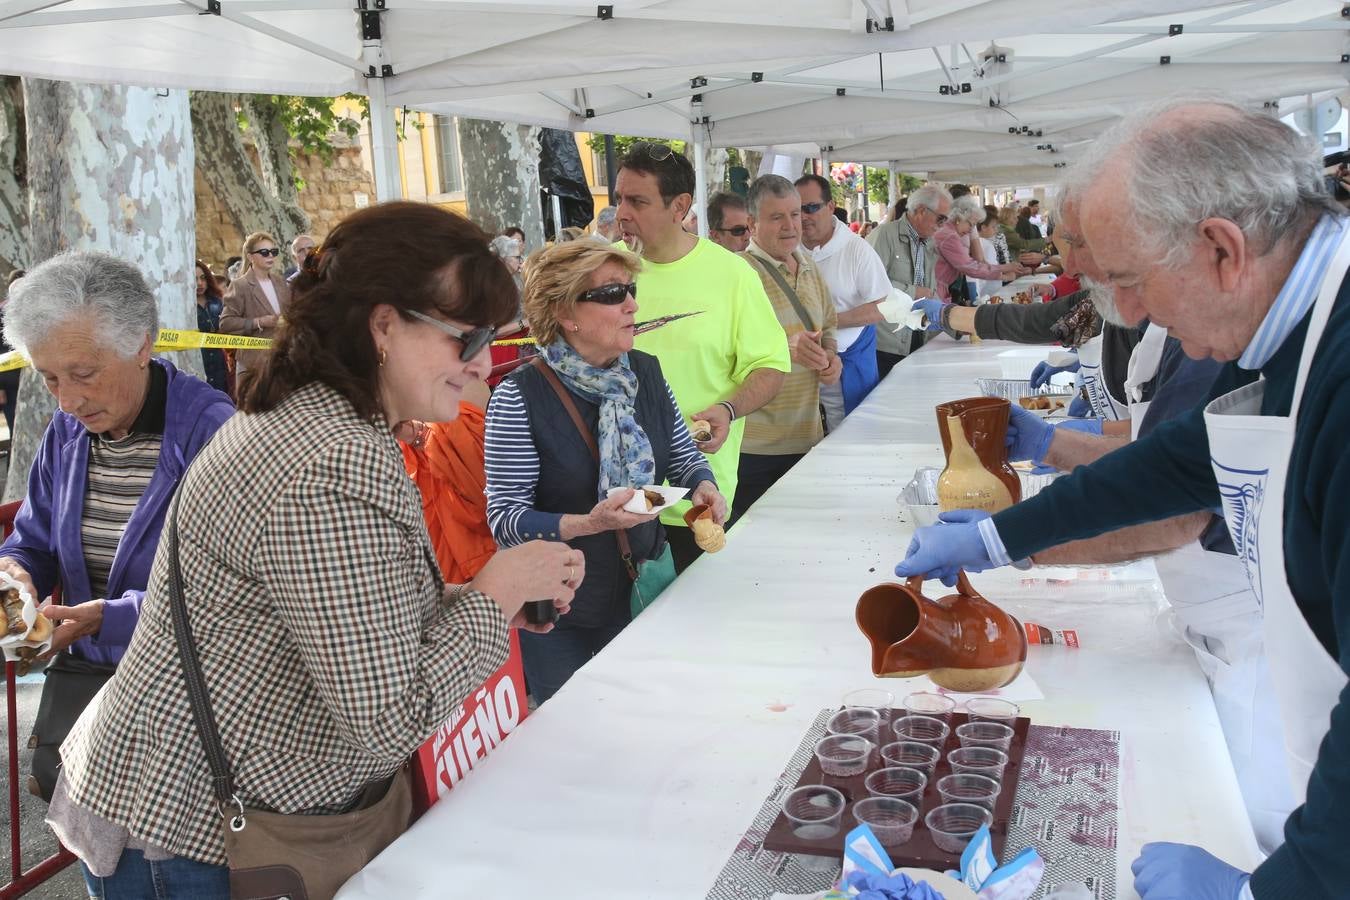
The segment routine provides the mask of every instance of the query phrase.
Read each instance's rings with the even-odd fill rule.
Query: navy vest
[[[508,376],[518,387],[527,410],[532,438],[540,460],[540,475],[535,490],[534,508],[542,512],[588,514],[598,501],[598,465],[571,418],[545,376],[532,365],[524,365]],[[623,566],[615,532],[607,532],[572,539],[566,543],[585,554],[586,575],[573,600],[571,612],[559,621],[559,627],[597,627],[629,620],[632,583]],[[652,444],[657,480],[662,478],[669,464],[674,414],[663,375],[656,357],[634,350],[627,355],[639,382],[634,416]],[[664,552],[665,532],[658,519],[626,531],[635,561],[651,560]],[[597,440],[598,405],[574,392],[569,392],[583,420]]]

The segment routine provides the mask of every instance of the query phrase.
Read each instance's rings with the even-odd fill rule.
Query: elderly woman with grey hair
[[[27,588],[36,601],[49,596],[59,581],[62,603],[46,605],[41,612],[56,624],[50,653],[56,656],[43,694],[60,689],[62,673],[75,669],[92,678],[109,675],[124,654],[136,626],[166,510],[182,472],[234,410],[227,396],[151,354],[158,327],[157,301],[140,272],[129,263],[101,253],[64,253],[37,266],[11,288],[4,315],[4,339],[27,356],[59,405],[48,426],[29,476],[27,493],[8,539],[0,547],[0,571]],[[46,734],[40,716],[34,765],[37,792],[49,798],[54,781],[58,747],[66,729]],[[68,729],[79,709],[58,716]]]
[[[953,200],[947,222],[933,235],[938,254],[934,270],[937,294],[941,299],[962,304],[967,303],[968,297],[965,292],[966,278],[1010,280],[1025,271],[1017,263],[997,264],[981,262],[972,257],[970,251],[970,236],[974,228],[984,221],[986,213],[980,201],[971,194]],[[959,291],[952,291],[955,285]]]

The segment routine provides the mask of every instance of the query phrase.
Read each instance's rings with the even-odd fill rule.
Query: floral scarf
[[[638,378],[629,365],[626,353],[607,369],[590,365],[560,336],[552,343],[542,348],[542,356],[566,387],[599,406],[597,443],[600,456],[598,498],[605,498],[609,489],[616,487],[639,488],[655,482],[655,460],[649,439],[636,421],[634,404],[638,388]]]

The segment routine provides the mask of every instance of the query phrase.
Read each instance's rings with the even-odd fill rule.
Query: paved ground
[[[21,858],[28,867],[56,851],[56,841],[43,822],[46,804],[25,789],[31,753],[27,748],[27,741],[37,709],[41,690],[41,675],[31,675],[21,681],[18,687],[18,722],[20,773],[20,794]],[[85,900],[87,894],[77,868],[73,866],[24,897],[42,900]],[[10,881],[11,863],[9,836],[10,815],[7,796],[8,791],[6,782],[0,792],[0,819],[5,824],[0,836],[0,885]],[[8,748],[4,735],[0,733],[0,773],[7,772]],[[2,687],[0,685],[0,721],[5,721]]]

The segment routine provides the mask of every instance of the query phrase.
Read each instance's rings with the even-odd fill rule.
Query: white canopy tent
[[[733,9],[717,0],[622,0],[599,6],[568,0],[356,0],[356,10],[349,0],[0,0],[0,71],[17,75],[198,89],[318,95],[368,93],[375,111],[401,104],[574,129],[672,135],[739,145],[763,143],[795,118],[795,139],[879,136],[866,130],[875,113],[854,105],[872,90],[887,93],[884,116],[932,116],[943,110],[924,103],[906,111],[889,103],[912,91],[888,75],[869,88],[865,70],[880,59],[882,68],[939,46],[1071,29],[1090,40],[1099,24],[1156,15],[1174,21],[1178,10],[1217,7],[1213,0],[1113,0],[1069,6],[1046,0],[747,0]],[[383,200],[398,183],[392,116],[374,115],[372,133],[378,190]],[[812,119],[821,96],[845,101],[834,118]],[[927,83],[920,92],[929,101],[936,86]],[[897,68],[893,77],[921,77]],[[835,98],[839,86],[850,96]]]
[[[1350,23],[1340,6],[1316,0],[1261,0],[1214,7],[1184,9],[1093,25],[1076,25],[1065,17],[1035,23],[1032,34],[997,37],[999,15],[1021,15],[998,3],[983,3],[984,23],[966,25],[958,42],[836,58],[824,63],[709,73],[679,84],[653,76],[608,85],[589,75],[568,92],[554,88],[484,96],[481,88],[410,89],[401,81],[391,98],[435,112],[512,120],[573,129],[695,139],[712,146],[794,145],[794,150],[928,174],[941,180],[969,180],[988,185],[1046,182],[1090,140],[1131,109],[1157,98],[1182,91],[1217,90],[1259,106],[1287,97],[1345,91],[1350,78]],[[903,36],[911,40],[929,33],[918,25]]]

